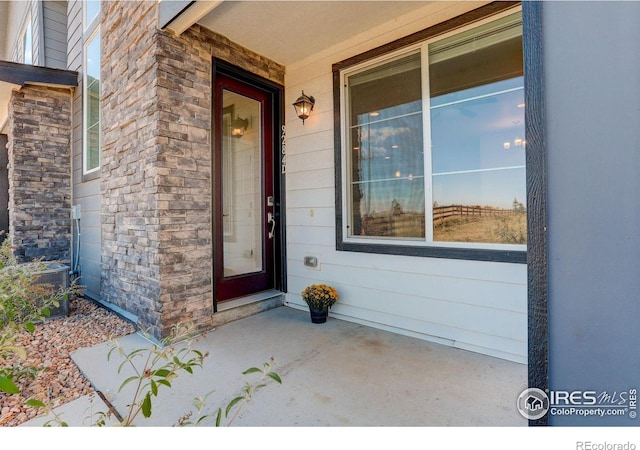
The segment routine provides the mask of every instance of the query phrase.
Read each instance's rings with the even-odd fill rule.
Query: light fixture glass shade
[[[238,116],[236,119],[231,120],[231,135],[234,137],[241,137],[247,129],[248,125],[248,118],[243,119]]]
[[[301,95],[293,104],[295,110],[298,117],[304,122],[309,116],[314,107],[315,101],[314,96],[307,96],[303,90]]]

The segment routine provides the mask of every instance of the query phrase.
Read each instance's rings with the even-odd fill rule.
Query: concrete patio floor
[[[233,426],[332,426],[336,427],[381,426],[528,426],[516,409],[517,396],[527,387],[527,366],[416,339],[329,317],[326,324],[311,324],[308,313],[283,306],[220,326],[199,340],[193,347],[210,353],[201,369],[196,368],[193,375],[183,373],[153,401],[151,418],[135,420],[137,426],[172,426],[182,416],[193,409],[192,400],[213,391],[207,402],[207,413],[215,410],[237,395],[244,383],[256,379],[241,374],[248,367],[259,366],[273,356],[275,362],[274,370],[282,379],[282,385],[272,382],[256,393],[234,422]],[[133,382],[119,394],[117,389],[130,372],[116,373],[121,360],[115,356],[107,361],[108,344],[104,343],[93,347],[80,349],[71,356],[97,390],[101,391],[122,415],[132,397]],[[90,412],[87,398],[82,398],[59,410],[70,426],[85,426]],[[138,333],[120,339],[121,345],[126,349],[146,348],[151,344]],[[29,421],[25,426],[41,426],[45,418]],[[93,410],[105,409],[102,403],[93,403]]]

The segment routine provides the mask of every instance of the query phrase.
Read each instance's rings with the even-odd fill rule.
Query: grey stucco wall
[[[543,34],[548,177],[547,202],[549,341],[549,384],[551,390],[613,392],[621,393],[640,387],[640,360],[638,356],[640,308],[639,294],[640,290],[640,126],[640,54],[636,48],[640,35],[637,19],[640,15],[640,2],[545,2],[543,12]],[[550,425],[640,425],[640,419],[631,419],[626,415],[618,417],[549,416]]]

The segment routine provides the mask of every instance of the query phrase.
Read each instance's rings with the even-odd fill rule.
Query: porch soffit
[[[352,1],[234,1],[224,0],[196,22],[218,33],[243,46],[286,66],[345,41],[352,37],[389,21],[396,17],[407,14],[436,2],[428,1]]]

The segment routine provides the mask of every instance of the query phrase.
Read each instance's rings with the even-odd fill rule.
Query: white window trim
[[[83,101],[83,106],[82,129],[83,135],[82,158],[83,175],[91,174],[99,171],[101,167],[102,141],[102,134],[100,131],[100,136],[98,148],[98,154],[99,154],[97,167],[87,170],[88,155],[87,154],[88,149],[87,146],[88,141],[87,136],[87,124],[88,84],[87,76],[88,72],[87,67],[87,47],[90,45],[100,32],[100,27],[96,27],[84,42],[83,47],[83,85],[82,89]],[[99,113],[100,115],[99,124],[102,125],[102,109],[101,107]],[[103,39],[101,35],[99,39]]]
[[[85,0],[81,1],[82,5],[82,15],[83,31],[86,33],[93,34],[95,31],[95,27],[99,25],[101,13],[102,13],[102,5],[101,3],[97,15],[88,23],[87,16],[87,4]]]
[[[369,68],[377,67],[387,62],[415,53],[420,52],[421,59],[423,142],[424,153],[425,209],[425,224],[433,224],[432,193],[432,180],[433,176],[431,162],[431,116],[424,111],[430,111],[429,78],[429,44],[510,15],[522,9],[512,9],[477,22],[420,42],[388,53],[341,70],[340,75],[340,125],[342,129],[341,141],[342,221],[342,239],[345,244],[386,245],[427,248],[432,247],[457,249],[515,251],[527,251],[527,244],[474,243],[438,241],[433,241],[433,226],[425,225],[425,238],[387,237],[383,238],[361,236],[355,237],[349,235],[351,199],[351,159],[348,144],[350,134],[349,129],[347,105],[349,105],[347,86],[348,77],[361,72]]]

